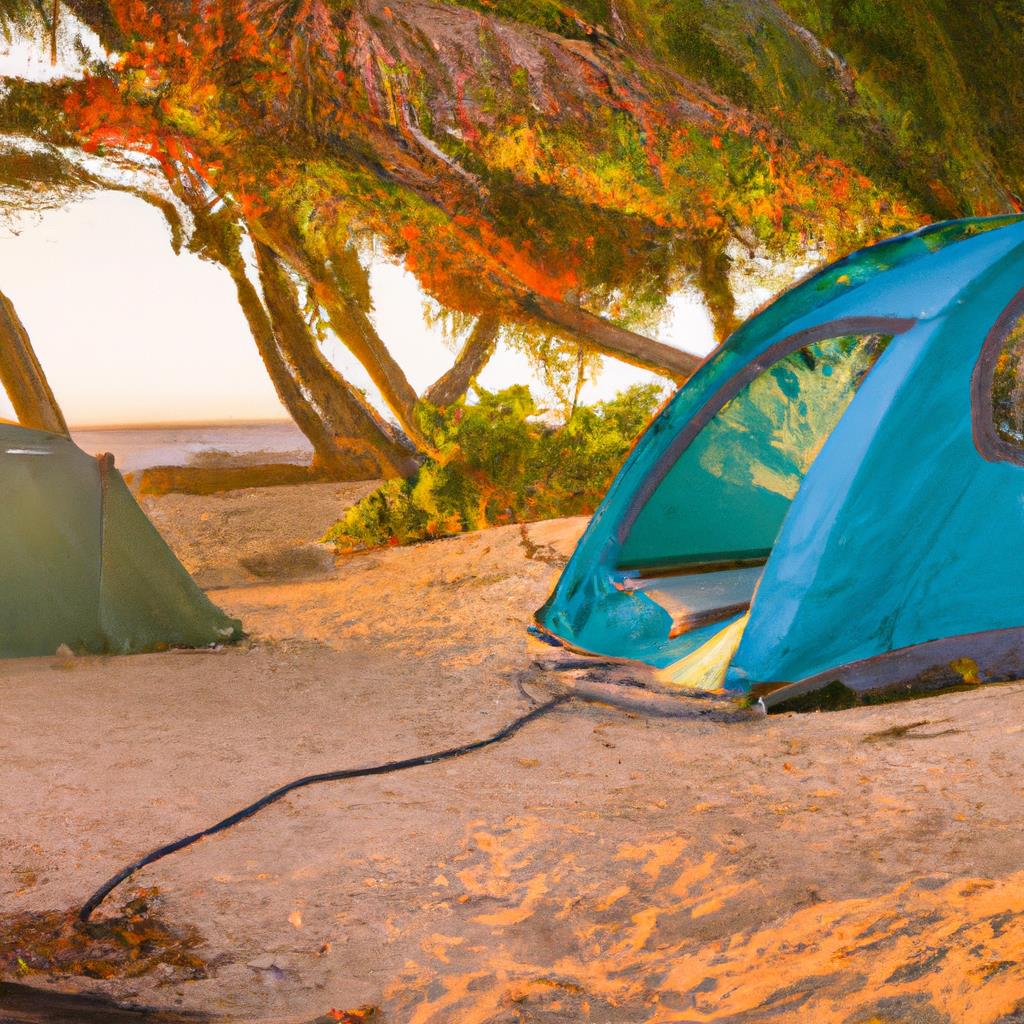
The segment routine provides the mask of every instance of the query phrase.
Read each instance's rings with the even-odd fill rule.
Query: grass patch
[[[160,496],[170,493],[205,495],[246,488],[291,485],[332,480],[314,467],[289,464],[270,464],[255,466],[205,467],[189,466],[185,467],[163,466],[148,468],[137,474],[126,474],[125,479],[132,486],[137,486],[139,495]],[[376,474],[364,475],[357,472],[353,480],[374,479]]]

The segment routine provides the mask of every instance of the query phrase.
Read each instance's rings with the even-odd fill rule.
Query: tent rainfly
[[[855,253],[797,285],[743,325],[670,401],[636,444],[536,621],[548,640],[582,652],[646,662],[671,686],[762,695],[769,706],[836,682],[862,694],[1024,677],[1024,217],[970,219],[934,225]]]
[[[200,646],[236,640],[242,628],[210,602],[181,565],[134,500],[109,455],[91,458],[65,437],[0,422],[0,657],[53,655],[63,643],[76,653],[131,653],[173,646]]]

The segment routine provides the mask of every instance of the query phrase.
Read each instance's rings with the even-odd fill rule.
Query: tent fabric
[[[1002,217],[938,224],[853,254],[801,283],[741,327],[680,390],[643,435],[610,488],[537,621],[542,630],[578,651],[644,661],[679,679],[678,665],[711,643],[728,654],[721,685],[737,693],[763,689],[792,694],[836,679],[856,689],[887,687],[923,679],[1024,677],[1024,434],[1007,423],[1007,407],[1024,401],[1003,379],[1010,352],[1024,357],[1024,339],[1005,340],[1024,307],[1024,217]],[[714,576],[743,567],[760,571],[747,613],[739,600],[718,622],[706,602],[687,620],[687,573],[707,573],[703,594],[715,592]]]
[[[767,558],[782,521],[810,463],[847,408],[861,380],[889,340],[887,335],[843,336],[815,342],[785,356],[756,377],[722,407],[680,455],[638,513],[619,553],[619,566],[651,568],[671,564]],[[686,530],[673,529],[673,523],[687,522]],[[703,509],[716,509],[715,515],[702,515]]]
[[[92,459],[65,437],[0,423],[0,657],[51,655],[63,644],[78,653],[132,653],[174,646],[204,646],[240,638],[242,627],[208,600],[137,505],[109,456]]]

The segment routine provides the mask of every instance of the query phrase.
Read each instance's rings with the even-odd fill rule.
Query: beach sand
[[[194,981],[168,967],[134,978],[52,980],[30,973],[24,983],[106,993],[129,1003],[212,1012],[237,1021],[311,1021],[333,1009],[378,1005],[387,1024],[754,1022],[1005,1023],[1024,997],[1024,839],[1021,834],[1024,685],[1008,683],[899,705],[733,722],[643,719],[596,705],[570,705],[531,725],[508,742],[457,760],[396,774],[304,789],[231,830],[147,868],[110,900],[114,909],[140,885],[160,887],[163,920],[199,931],[210,977]],[[146,502],[151,515],[219,604],[242,619],[251,637],[233,649],[113,658],[33,659],[2,664],[0,902],[5,913],[73,908],[119,867],[163,842],[202,827],[298,775],[412,756],[490,734],[528,708],[518,683],[531,684],[525,629],[585,524],[581,519],[501,529],[339,560],[301,556],[361,485],[310,485],[201,497],[170,496]]]
[[[197,582],[205,588],[251,583],[256,581],[306,578],[334,570],[333,548],[319,543],[323,535],[340,516],[343,510],[380,486],[376,481],[349,483],[315,483],[234,490],[208,495],[169,494],[159,497],[143,496],[139,499],[145,511]]]

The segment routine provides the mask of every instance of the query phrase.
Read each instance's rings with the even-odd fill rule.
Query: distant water
[[[76,443],[89,454],[113,453],[117,467],[123,472],[132,472],[159,465],[252,465],[264,463],[309,464],[313,451],[308,441],[291,421],[201,426],[162,426],[72,430],[72,436]]]

